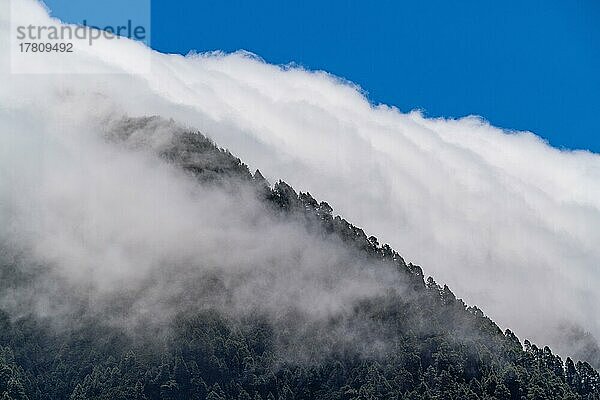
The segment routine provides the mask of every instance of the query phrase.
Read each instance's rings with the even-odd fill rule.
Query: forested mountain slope
[[[85,294],[68,292],[72,287],[47,272],[45,264],[32,265],[28,257],[2,243],[0,265],[0,296],[4,310],[0,312],[0,400],[43,399],[363,399],[600,399],[600,375],[588,363],[563,360],[547,347],[540,348],[526,340],[523,345],[511,331],[503,332],[476,307],[468,307],[446,286],[440,287],[431,277],[425,280],[420,267],[405,262],[399,253],[332,212],[332,207],[306,193],[298,193],[282,180],[271,187],[257,170],[253,175],[243,162],[199,133],[172,127],[172,123],[155,118],[109,121],[104,139],[116,148],[151,154],[174,168],[182,170],[202,187],[209,187],[233,197],[249,193],[267,213],[253,216],[259,230],[264,219],[280,227],[297,226],[315,241],[307,254],[289,254],[291,265],[311,265],[310,253],[339,257],[333,274],[324,274],[324,287],[336,291],[361,291],[362,287],[351,288],[361,276],[343,261],[350,254],[353,263],[365,264],[365,275],[394,281],[375,295],[365,295],[340,312],[325,310],[313,318],[300,308],[271,306],[269,284],[278,280],[277,267],[292,274],[282,264],[261,274],[264,304],[234,312],[226,305],[236,301],[231,277],[217,268],[199,276],[193,270],[152,278],[161,281],[177,281],[182,290],[168,298],[179,305],[162,318],[163,309],[148,310],[159,322],[138,322],[135,328],[111,322],[114,315],[125,315],[124,307],[139,307],[138,294],[126,291],[99,309]],[[17,313],[6,299],[30,286],[33,281],[60,288],[61,299],[50,299],[60,304],[70,302],[68,324],[58,323],[55,318],[26,308]],[[305,276],[299,275],[298,285],[304,289],[298,292],[290,285],[289,296],[300,302],[314,294],[299,282]],[[238,256],[229,251],[224,237],[222,260]],[[254,247],[241,252],[246,259],[257,258]],[[244,279],[256,279],[255,271],[244,271]],[[343,256],[327,251],[343,247]],[[275,254],[282,249],[263,245]],[[270,257],[260,257],[261,262],[269,263]],[[166,269],[171,260],[162,260]],[[231,208],[232,215],[241,211]]]

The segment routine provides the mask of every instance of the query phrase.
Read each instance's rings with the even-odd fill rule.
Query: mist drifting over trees
[[[167,56],[126,40],[99,44],[92,53],[72,57],[73,65],[93,65],[108,73],[97,75],[11,75],[4,58],[0,67],[0,395],[4,399],[370,399],[374,398],[501,399],[599,399],[598,296],[600,160],[596,154],[555,150],[530,133],[507,133],[474,117],[458,120],[428,119],[417,112],[405,114],[391,107],[370,105],[359,89],[325,73],[270,65],[245,53]],[[36,2],[22,0],[23,15],[47,24],[56,24]],[[152,58],[153,73],[132,75],[140,54]],[[0,0],[0,33],[8,29],[6,0]],[[0,51],[7,55],[9,42],[0,34]]]

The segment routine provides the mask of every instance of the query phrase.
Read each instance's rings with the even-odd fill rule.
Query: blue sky
[[[600,152],[600,130],[596,121],[600,113],[600,23],[600,3],[593,1],[510,1],[500,2],[467,0],[458,2],[438,1],[313,1],[229,1],[223,0],[179,1],[153,0],[151,44],[158,51],[185,54],[192,50],[202,51],[243,49],[256,53],[270,63],[284,64],[295,62],[309,69],[322,69],[357,83],[367,92],[371,102],[392,104],[405,112],[419,107],[429,116],[459,117],[470,114],[481,115],[495,125],[507,128],[530,130],[547,139],[554,146]],[[46,0],[53,14],[71,22],[79,22],[71,0]]]

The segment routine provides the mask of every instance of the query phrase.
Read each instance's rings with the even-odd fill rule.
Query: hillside
[[[0,399],[213,399],[572,399],[600,399],[600,375],[588,363],[561,358],[550,350],[518,339],[509,329],[504,332],[478,308],[464,304],[446,285],[442,287],[390,247],[334,213],[331,206],[280,181],[271,186],[257,170],[253,175],[242,161],[201,134],[176,127],[171,122],[152,117],[109,121],[104,139],[118,151],[138,153],[180,171],[197,184],[203,194],[219,193],[198,198],[198,207],[207,207],[203,202],[234,198],[228,210],[234,216],[223,223],[222,253],[201,269],[190,257],[160,259],[161,268],[144,275],[141,286],[116,288],[109,299],[93,297],[93,288],[83,288],[27,255],[27,247],[15,248],[11,240],[3,240],[0,250],[0,358]],[[293,233],[289,241],[303,240],[309,248],[305,253],[280,247],[283,242],[261,243],[242,249],[230,249],[237,219],[256,227],[256,232],[275,226],[275,233]],[[34,292],[52,287],[48,308],[69,308],[60,316],[40,310],[39,304],[16,306],[25,290]],[[180,289],[154,303],[149,301],[144,289],[150,286]],[[311,296],[324,296],[329,291],[335,294],[326,310],[312,310]],[[143,306],[148,309],[132,323],[114,323],[130,318],[130,310]],[[356,285],[365,277],[382,284],[373,288]],[[247,261],[251,267],[230,274],[228,268]],[[255,199],[257,206],[244,211],[233,207]],[[315,267],[315,275],[299,273],[293,269]],[[312,264],[333,259],[324,269]],[[248,287],[236,280],[260,282]],[[246,290],[264,290],[243,298]],[[198,232],[203,232],[203,221],[196,221]],[[309,291],[317,282],[324,289]],[[339,300],[350,299],[347,304],[336,305]],[[256,300],[255,304],[243,304],[246,299]],[[156,307],[165,302],[174,307]]]

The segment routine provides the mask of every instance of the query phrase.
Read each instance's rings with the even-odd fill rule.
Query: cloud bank
[[[566,355],[578,351],[570,333],[578,328],[600,338],[600,155],[587,152],[554,149],[532,133],[503,131],[476,117],[457,119],[428,119],[418,112],[404,113],[390,106],[370,104],[360,89],[327,73],[270,65],[246,53],[229,54],[167,55],[153,52],[136,43],[122,40],[99,42],[88,52],[74,55],[67,62],[94,66],[107,73],[96,75],[11,75],[7,58],[3,57],[0,75],[0,141],[0,190],[20,199],[47,217],[47,191],[26,185],[40,179],[54,191],[69,190],[68,180],[79,181],[65,157],[56,156],[62,151],[72,157],[90,144],[90,136],[80,135],[113,115],[158,115],[204,132],[272,181],[279,178],[330,203],[344,217],[398,250],[406,259],[423,266],[424,272],[447,284],[468,303],[478,305],[501,326],[513,329],[517,334],[551,346]],[[153,200],[160,194],[151,191],[178,185],[166,172],[145,176],[140,171],[107,188],[145,187]],[[97,179],[104,179],[101,165],[121,170],[110,154],[82,152],[77,162],[98,173]],[[53,23],[37,2],[22,0],[19,15],[25,25],[32,17],[46,25]],[[0,52],[8,55],[8,2],[0,1]],[[70,212],[88,213],[77,193],[59,193],[55,201],[71,200]],[[150,56],[152,73],[140,75],[127,74],[138,69],[138,60]],[[107,232],[116,232],[146,221],[142,218],[106,227]],[[103,199],[99,192],[102,213],[120,207],[117,199]],[[54,248],[62,232],[44,235],[47,250]],[[158,225],[181,216],[176,211],[166,212]],[[186,211],[185,200],[169,197],[165,201],[176,205]],[[94,259],[98,254],[61,254],[75,260],[82,256]],[[168,233],[174,235],[191,228],[183,224]],[[142,204],[141,210],[152,211],[157,204]],[[105,217],[101,221],[119,222],[117,218]],[[136,193],[121,193],[137,200]],[[175,248],[186,245],[166,241]]]

